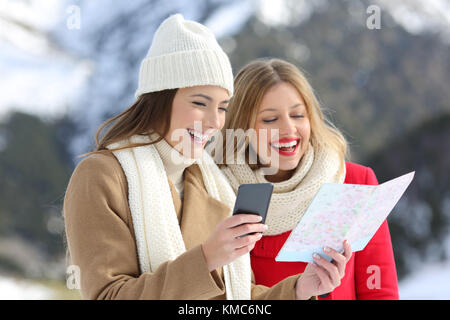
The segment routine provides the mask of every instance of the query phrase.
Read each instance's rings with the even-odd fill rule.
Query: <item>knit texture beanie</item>
[[[233,77],[231,64],[227,56],[218,43],[213,33],[200,23],[185,20],[181,14],[175,14],[163,21],[156,32],[149,50],[140,67],[138,88],[135,94],[136,98],[143,94],[162,90],[204,85],[216,85],[227,89],[231,98],[233,94]]]

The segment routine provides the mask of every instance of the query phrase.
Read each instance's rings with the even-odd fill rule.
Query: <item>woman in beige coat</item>
[[[306,276],[300,274],[289,277],[272,288],[254,284],[248,253],[267,228],[255,215],[230,216],[235,197],[225,178],[203,149],[209,138],[223,127],[229,100],[233,93],[233,78],[229,61],[209,30],[196,22],[186,21],[179,13],[166,19],[157,31],[149,51],[141,66],[136,102],[127,110],[104,123],[97,132],[97,149],[78,164],[69,182],[64,203],[64,212],[67,242],[72,264],[80,268],[82,297],[89,299],[310,299],[321,293],[318,287],[328,290],[333,285],[312,271]],[[100,132],[109,125],[107,133],[99,140]],[[256,234],[241,237],[251,232]]]

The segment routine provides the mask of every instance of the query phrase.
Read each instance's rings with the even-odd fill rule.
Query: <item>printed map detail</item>
[[[313,262],[312,254],[316,252],[328,260],[332,259],[323,253],[323,247],[327,246],[339,251],[343,250],[342,242],[347,239],[352,247],[353,252],[362,250],[367,244],[387,217],[412,181],[415,171],[378,185],[365,185],[329,183],[323,184],[300,221],[292,232],[276,257],[276,261],[296,261]]]

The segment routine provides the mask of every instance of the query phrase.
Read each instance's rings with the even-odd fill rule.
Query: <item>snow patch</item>
[[[400,299],[415,300],[445,300],[450,299],[450,261],[428,264],[408,276],[399,283],[399,289]]]
[[[49,289],[44,286],[25,280],[21,280],[12,278],[0,277],[0,300],[45,300],[52,299],[53,295],[53,291]]]

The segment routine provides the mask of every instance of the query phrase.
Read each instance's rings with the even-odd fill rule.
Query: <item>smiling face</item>
[[[225,120],[225,116],[230,98],[227,90],[217,86],[196,86],[178,89],[173,101],[169,131],[164,137],[167,142],[185,156],[189,158],[199,157],[207,141],[212,135],[223,127]]]
[[[264,95],[258,109],[254,128],[256,132],[258,146],[266,145],[267,150],[266,155],[261,155],[258,149],[258,155],[264,158],[270,158],[272,152],[278,152],[278,172],[274,175],[266,176],[267,180],[274,182],[282,181],[288,179],[292,174],[307,149],[311,133],[311,129],[306,107],[305,103],[302,97],[295,87],[286,82],[280,82],[269,89]]]

